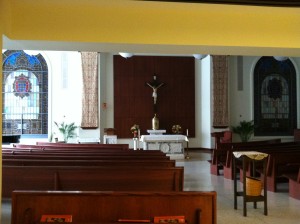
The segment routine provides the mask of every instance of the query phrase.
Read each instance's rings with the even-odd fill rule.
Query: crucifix
[[[154,100],[154,104],[156,104],[158,95],[157,92],[158,88],[159,88],[164,85],[164,83],[160,83],[156,80],[156,76],[153,76],[153,80],[154,81],[145,83],[154,90],[153,91],[152,96]]]

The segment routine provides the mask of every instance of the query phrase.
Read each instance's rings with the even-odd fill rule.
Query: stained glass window
[[[35,55],[29,55],[22,51],[7,51],[3,53],[3,85],[2,89],[3,99],[3,129],[2,131],[3,135],[41,134],[47,134],[48,130],[48,68],[46,63],[41,54]]]
[[[290,115],[289,114],[289,103],[290,105],[289,96],[289,87],[286,79],[281,76],[277,74],[271,74],[264,79],[262,84],[261,91],[261,111],[263,119],[288,119]],[[274,127],[279,125],[276,121],[272,124]]]
[[[255,136],[286,136],[293,135],[293,131],[296,127],[297,117],[296,92],[296,74],[295,69],[292,63],[289,59],[284,61],[278,61],[271,57],[262,57],[255,66],[254,75],[254,110],[255,132]]]

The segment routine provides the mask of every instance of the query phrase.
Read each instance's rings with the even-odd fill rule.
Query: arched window
[[[296,86],[296,74],[295,69],[292,63],[289,59],[282,61],[278,61],[272,57],[262,57],[257,63],[254,70],[254,112],[255,134],[257,136],[288,136],[293,135],[293,131],[297,124]]]
[[[3,95],[3,109],[2,113],[3,117],[3,121],[2,135],[7,136],[29,134],[47,134],[48,130],[48,68],[44,58],[41,54],[35,55],[29,55],[22,51],[5,51],[3,54],[3,85],[2,89]]]

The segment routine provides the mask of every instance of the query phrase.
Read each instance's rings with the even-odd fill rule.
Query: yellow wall
[[[38,0],[11,0],[12,14],[12,22],[10,38],[24,40],[45,40],[114,43],[162,44],[173,45],[184,45],[218,47],[222,46],[276,48],[288,48],[297,49],[299,54],[300,44],[300,8],[259,7],[253,6],[243,6],[208,4],[190,3],[148,2],[128,0]]]
[[[1,162],[0,160],[0,173],[2,174],[2,154],[1,152],[0,158]],[[2,123],[1,121],[0,124],[1,122],[0,127],[0,131],[2,137]],[[0,183],[0,192],[2,192],[2,181]],[[0,44],[2,50],[2,38],[0,38]],[[2,67],[1,65],[0,68],[0,74],[2,74]],[[0,61],[2,62],[2,52],[0,56]],[[0,79],[1,80],[0,83],[2,87],[2,75]],[[2,93],[0,97],[0,102],[2,102]],[[2,122],[2,113],[1,112],[0,118]],[[2,207],[0,202],[0,212],[2,209]],[[0,141],[1,145],[2,143],[2,138]],[[0,108],[2,112],[2,110],[2,105]],[[1,174],[0,177],[2,180],[2,175]],[[0,221],[1,219],[1,212],[0,214]],[[0,24],[0,28],[1,26],[3,24]],[[0,34],[1,32],[1,27],[0,29]],[[0,12],[1,14],[1,9]],[[1,8],[1,4],[0,6]],[[2,63],[0,64],[2,65]]]
[[[8,0],[0,0],[0,43],[1,53],[2,51],[3,42],[2,39],[2,34],[6,33],[7,35],[9,32],[9,21],[11,21],[9,17],[10,11],[9,7]],[[0,153],[0,177],[2,180],[2,153]],[[0,131],[2,137],[2,123],[1,121],[0,123]],[[0,181],[0,192],[2,192],[2,181]],[[0,70],[0,74],[2,74],[2,64],[1,62]],[[2,63],[2,52],[0,55],[0,60]],[[0,86],[2,86],[2,78],[0,78]],[[2,113],[0,113],[0,120],[2,121]],[[2,93],[0,97],[0,102],[3,102],[2,101]],[[2,210],[2,206],[0,202],[0,211]],[[0,109],[2,112],[2,103],[1,103]],[[2,144],[2,138],[0,138],[0,144]],[[0,221],[1,219],[1,212],[0,214]],[[1,195],[0,198],[1,200]]]

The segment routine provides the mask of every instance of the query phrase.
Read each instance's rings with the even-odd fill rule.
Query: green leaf
[[[244,120],[239,122],[241,123],[237,126],[232,126],[231,130],[232,128],[233,133],[239,134],[242,141],[244,141],[244,142],[249,140],[254,132],[254,122],[253,120],[249,121],[246,121]]]
[[[54,122],[55,126],[58,128],[59,132],[63,135],[65,143],[66,142],[68,142],[68,139],[73,137],[76,136],[75,130],[78,128],[75,124],[74,122],[73,122],[69,124],[68,124],[64,122],[63,122],[59,124],[56,122]]]

